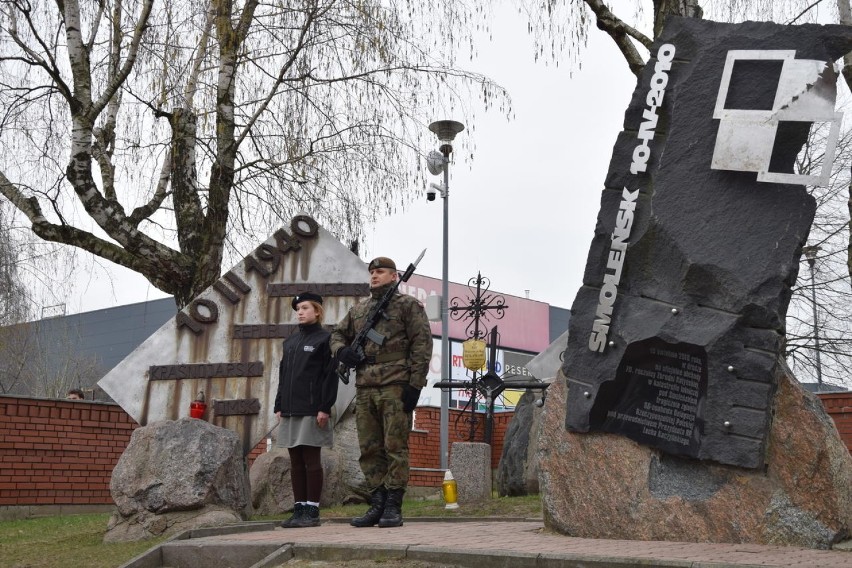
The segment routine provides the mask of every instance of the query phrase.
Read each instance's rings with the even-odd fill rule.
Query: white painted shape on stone
[[[834,112],[834,102],[836,94],[827,99],[818,95],[827,88],[819,89],[818,85],[833,82],[827,92],[831,93],[836,91],[832,84],[836,79],[836,74],[830,73],[833,67],[822,61],[814,60],[806,60],[788,59],[784,62],[773,108],[774,115],[785,110],[790,110],[793,115],[806,116],[814,120],[831,118]],[[795,120],[791,115],[787,119]]]
[[[828,183],[843,115],[835,111],[837,72],[833,64],[817,60],[795,59],[795,50],[730,50],[727,55],[713,116],[720,121],[711,165],[711,169],[756,172],[758,181],[777,183],[793,183],[807,185],[824,185]],[[811,122],[827,122],[831,125],[822,167],[818,174],[806,175],[769,172],[770,161],[778,125],[782,121]],[[783,64],[772,110],[732,109],[725,108],[733,68],[737,60],[781,60]]]
[[[765,113],[769,115],[781,108],[777,90],[772,111],[758,111],[746,109],[725,109],[727,98],[734,66],[737,60],[790,60],[795,58],[795,50],[729,50],[727,55],[714,111],[713,118],[718,119],[734,119],[755,117],[755,113]],[[782,89],[779,84],[779,91]]]
[[[365,263],[323,228],[319,227],[315,238],[298,237],[302,248],[282,254],[279,268],[266,279],[256,271],[248,271],[244,260],[230,270],[250,286],[251,290],[234,306],[211,286],[195,298],[209,300],[218,305],[219,317],[217,322],[204,325],[201,334],[197,336],[184,326],[179,328],[175,317],[166,323],[97,383],[136,421],[143,424],[161,420],[174,420],[188,415],[190,404],[202,388],[208,404],[206,419],[214,424],[232,429],[240,433],[247,452],[277,425],[277,420],[272,411],[278,383],[278,365],[281,358],[283,339],[232,339],[234,325],[298,324],[290,304],[292,297],[267,298],[267,284],[327,283],[364,284],[370,280]],[[148,381],[149,368],[153,365],[244,362],[263,361],[264,369],[263,377],[242,377],[163,380]],[[259,398],[261,414],[247,417],[213,417],[213,403],[215,399],[225,400]],[[359,298],[324,296],[325,324],[336,324]],[[354,380],[348,386],[340,383],[334,415],[339,418],[354,397]],[[276,247],[276,241],[273,235],[264,244]],[[293,235],[290,227],[283,229]],[[235,288],[222,278],[229,288]],[[189,314],[188,306],[182,313]]]
[[[720,121],[717,137],[717,142],[711,164],[712,169],[736,171],[756,172],[768,167],[777,128],[777,123],[763,119],[750,120],[742,119],[735,121]]]

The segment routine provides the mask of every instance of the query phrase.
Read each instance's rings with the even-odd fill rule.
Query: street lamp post
[[[452,151],[452,142],[457,134],[464,129],[464,124],[451,120],[442,120],[430,123],[429,128],[437,137],[440,144],[439,149],[443,162],[442,167],[436,168],[430,165],[430,172],[436,174],[443,170],[443,186],[440,191],[443,199],[443,248],[442,271],[441,318],[442,326],[442,381],[450,380],[451,376],[452,363],[449,348],[448,292],[448,226],[449,164]],[[450,393],[442,388],[440,415],[440,467],[444,470],[448,469],[448,443],[449,401]]]
[[[821,360],[820,343],[818,323],[818,315],[816,297],[814,271],[816,256],[821,247],[815,245],[803,247],[802,251],[805,255],[810,269],[812,299],[814,335],[816,358],[816,365],[818,390],[822,390]]]

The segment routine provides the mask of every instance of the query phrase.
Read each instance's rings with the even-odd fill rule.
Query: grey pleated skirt
[[[331,417],[325,429],[320,429],[316,421],[316,416],[302,416],[300,417],[282,417],[277,432],[276,446],[280,448],[291,448],[300,445],[322,447],[333,447],[333,430]]]

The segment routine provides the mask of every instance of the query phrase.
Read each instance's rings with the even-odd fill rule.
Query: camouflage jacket
[[[356,386],[379,386],[408,383],[421,390],[426,384],[432,350],[432,339],[428,318],[421,303],[409,295],[396,293],[385,311],[389,319],[381,319],[374,329],[385,337],[382,347],[368,340],[363,351],[369,358],[381,355],[392,357],[391,361],[361,365],[356,370]],[[371,308],[385,293],[389,284],[371,291],[371,297],[363,300],[351,308],[347,314],[337,325],[331,335],[331,352],[335,355],[340,348],[349,345],[362,326]]]

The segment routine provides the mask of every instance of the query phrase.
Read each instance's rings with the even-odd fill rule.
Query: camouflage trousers
[[[371,492],[383,485],[388,489],[404,489],[407,485],[409,477],[409,451],[408,440],[412,425],[412,413],[403,412],[402,394],[403,388],[400,384],[382,387],[358,388],[356,394],[356,421],[360,450],[359,464],[365,477],[367,489]]]

